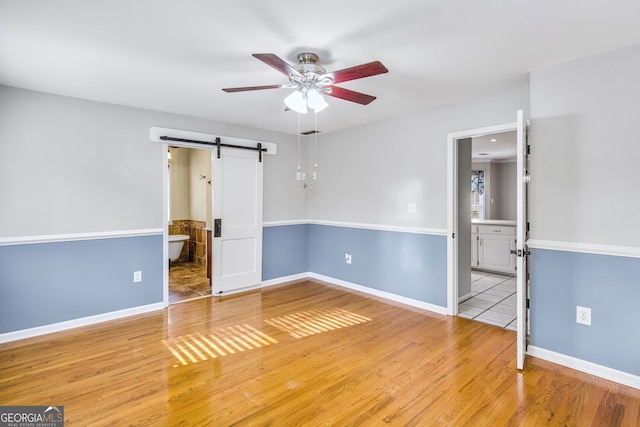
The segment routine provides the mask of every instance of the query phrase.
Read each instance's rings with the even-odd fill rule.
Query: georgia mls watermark
[[[64,427],[64,406],[0,406],[0,427]]]

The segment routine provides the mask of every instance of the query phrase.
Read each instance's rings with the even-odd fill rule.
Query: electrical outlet
[[[133,282],[136,283],[142,282],[142,271],[134,271],[133,274]]]
[[[409,203],[408,206],[408,213],[412,213],[413,214],[417,213],[418,210],[417,203]]]
[[[347,264],[351,264],[352,262],[352,255],[349,253],[345,253],[345,261]]]
[[[576,321],[577,323],[586,325],[590,326],[591,324],[591,308],[577,306],[576,313]]]

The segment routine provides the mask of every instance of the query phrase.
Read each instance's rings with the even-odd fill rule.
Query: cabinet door
[[[515,242],[512,237],[504,236],[480,235],[480,239],[478,249],[479,267],[493,270],[513,273],[515,270],[515,255],[511,254],[511,250],[515,250]]]

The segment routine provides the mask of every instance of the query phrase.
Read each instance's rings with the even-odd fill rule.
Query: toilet
[[[175,235],[168,235],[169,244],[168,242],[169,250],[169,258],[171,262],[178,260],[182,251],[185,241],[188,241],[190,239],[190,235],[179,234]]]

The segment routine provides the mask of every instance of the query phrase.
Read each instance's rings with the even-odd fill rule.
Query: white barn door
[[[259,155],[257,151],[223,147],[218,158],[216,150],[212,150],[213,162],[213,238],[212,295],[223,295],[259,285],[262,280],[262,227],[263,205],[263,162],[259,161]]]

